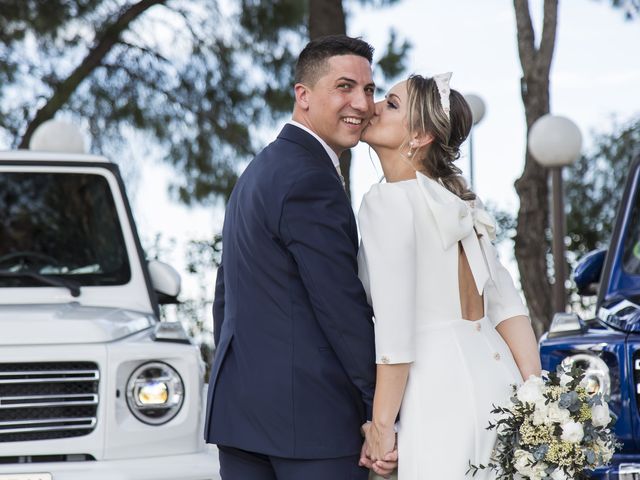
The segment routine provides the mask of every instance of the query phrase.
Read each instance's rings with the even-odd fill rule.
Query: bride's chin
[[[372,146],[372,139],[370,135],[368,135],[366,129],[361,136],[360,141],[369,145]]]

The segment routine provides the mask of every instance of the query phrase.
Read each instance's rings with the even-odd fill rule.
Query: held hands
[[[367,423],[361,427],[365,438],[360,457],[359,466],[364,466],[372,470],[379,475],[389,479],[389,476],[397,466],[398,460],[398,454],[396,442],[396,435],[393,426],[389,427],[383,427],[374,423]]]

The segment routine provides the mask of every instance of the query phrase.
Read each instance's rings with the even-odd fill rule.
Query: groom
[[[375,367],[372,314],[357,274],[357,234],[355,218],[340,179],[338,158],[343,151],[356,145],[373,112],[372,47],[363,41],[343,36],[333,36],[310,42],[300,54],[295,71],[295,103],[292,119],[273,142],[257,155],[238,180],[227,207],[223,230],[224,256],[217,275],[214,308],[216,352],[209,384],[208,413],[205,428],[206,441],[219,445],[222,480],[330,480],[366,479],[369,471],[357,465],[362,444],[360,428],[371,417]]]

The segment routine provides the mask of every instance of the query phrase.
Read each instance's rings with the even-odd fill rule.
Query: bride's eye
[[[395,109],[399,108],[396,106],[398,105],[396,105],[392,102],[391,101],[387,101],[387,104],[388,108]]]

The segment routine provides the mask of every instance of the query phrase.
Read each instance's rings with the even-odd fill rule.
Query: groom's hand
[[[367,432],[370,427],[370,422],[366,422],[368,423],[363,424],[361,428],[361,433],[365,440],[363,443],[360,456],[359,466],[363,466],[369,469],[372,469],[373,461],[369,457],[370,455],[367,447],[368,447],[366,440],[366,436]]]
[[[373,465],[373,461],[369,458],[368,453],[366,441],[364,441],[362,447],[359,462],[359,466],[369,468],[367,469],[372,469]]]

